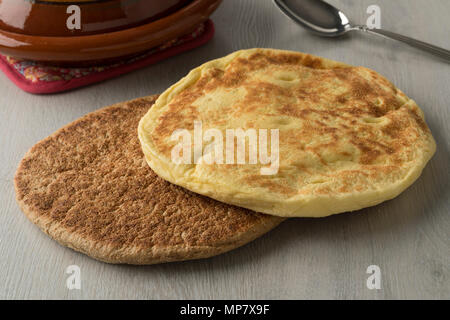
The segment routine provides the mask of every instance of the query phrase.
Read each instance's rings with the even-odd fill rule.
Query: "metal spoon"
[[[370,29],[364,25],[352,25],[346,15],[338,9],[327,3],[321,0],[274,0],[275,4],[290,18],[310,31],[322,36],[333,37],[340,36],[350,31],[362,31],[397,40],[435,55],[450,62],[450,51],[418,40],[385,30],[379,29]]]

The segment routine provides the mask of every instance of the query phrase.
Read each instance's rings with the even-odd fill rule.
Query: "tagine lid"
[[[191,2],[191,0],[79,0],[75,1],[61,0],[0,0],[0,30],[20,34],[36,36],[74,36],[89,35],[116,31],[155,21],[176,11]]]
[[[89,35],[71,36],[40,36],[11,32],[0,29],[0,54],[22,59],[36,61],[54,65],[65,65],[78,66],[90,64],[100,65],[145,52],[174,39],[194,31],[199,25],[207,20],[223,0],[191,0],[177,10],[159,19],[116,31],[98,33]],[[138,2],[143,1],[151,2],[157,0],[121,0]],[[5,4],[5,0],[0,0],[0,5]],[[21,2],[25,0],[7,0]],[[110,0],[114,2],[119,0]]]

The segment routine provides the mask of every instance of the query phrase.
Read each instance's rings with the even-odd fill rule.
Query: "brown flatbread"
[[[224,204],[188,191],[165,181],[157,176],[146,164],[137,135],[138,122],[158,97],[151,96],[104,108],[78,119],[37,144],[26,154],[19,166],[14,180],[18,203],[28,218],[50,236],[61,244],[108,263],[150,264],[210,257],[231,250],[251,241],[277,226],[283,219]]]

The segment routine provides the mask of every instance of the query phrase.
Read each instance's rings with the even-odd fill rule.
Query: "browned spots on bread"
[[[402,121],[402,119],[396,119],[396,121],[392,121],[390,122],[381,129],[383,133],[387,135],[392,138],[398,137],[401,135],[406,124],[406,121]]]
[[[271,65],[302,65],[309,68],[317,69],[321,69],[323,66],[322,60],[316,57],[307,54],[301,55],[294,53],[274,53],[267,52],[263,53],[255,53],[251,55],[248,59],[238,58],[237,61],[238,65],[247,67],[247,69],[252,70],[260,69],[266,66]]]
[[[297,190],[291,186],[287,185],[285,181],[281,180],[277,180],[271,179],[273,178],[269,176],[257,175],[250,175],[244,178],[243,177],[243,182],[256,187],[260,187],[265,188],[273,192],[280,193],[288,195],[295,195],[297,192]]]
[[[427,125],[424,120],[418,113],[417,107],[412,107],[414,108],[408,109],[408,111],[412,116],[417,124],[421,129],[422,131],[426,133],[430,132],[430,131]]]
[[[266,232],[277,225],[282,219],[223,204],[211,199],[197,195],[163,180],[154,173],[145,162],[137,135],[138,122],[154,102],[157,97],[148,97],[106,108],[90,114],[65,127],[33,147],[21,162],[15,177],[17,201],[30,219],[59,242],[103,261],[119,263],[147,264],[212,256],[239,246]]]
[[[305,56],[302,61],[302,64],[307,67],[315,69],[320,69],[323,67],[322,60],[316,57],[312,57],[311,55],[305,55]]]
[[[216,166],[205,175],[194,173],[194,177],[209,186],[209,181],[203,181],[204,176],[243,181],[244,187],[259,188],[260,193],[270,199],[274,194],[281,199],[287,199],[294,194],[313,196],[317,193],[321,195],[327,192],[331,194],[358,192],[372,188],[372,181],[380,181],[384,178],[393,184],[408,169],[401,164],[410,163],[416,151],[428,143],[432,144],[432,138],[418,107],[389,81],[374,71],[366,68],[349,66],[306,54],[265,49],[237,52],[232,59],[225,58],[220,61],[214,61],[201,68],[201,76],[197,79],[198,69],[193,77],[188,76],[189,86],[176,96],[158,111],[159,123],[156,131],[162,138],[153,138],[155,132],[148,134],[159,154],[154,156],[164,163],[170,156],[171,146],[167,138],[174,129],[180,127],[190,129],[194,119],[202,120],[204,127],[224,129],[255,129],[276,128],[280,130],[280,170],[275,179],[257,177],[261,164],[252,166],[238,165],[232,167]],[[334,187],[330,188],[324,183],[315,183],[310,181],[311,176],[326,175]],[[373,167],[379,167],[377,178],[367,178],[363,173],[371,171]],[[352,168],[344,176],[340,171]],[[234,190],[227,200],[240,190]],[[224,193],[229,191],[225,185]]]

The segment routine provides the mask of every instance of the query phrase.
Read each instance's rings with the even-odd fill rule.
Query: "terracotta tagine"
[[[175,38],[191,32],[209,17],[219,5],[222,0],[79,0],[75,1],[59,0],[0,0],[0,53],[14,57],[54,64],[80,65],[95,64],[141,53]]]

